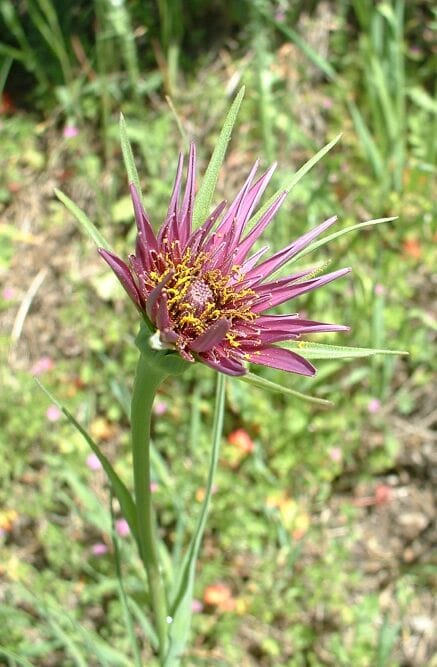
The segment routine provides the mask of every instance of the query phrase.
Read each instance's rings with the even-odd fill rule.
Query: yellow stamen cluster
[[[169,273],[173,274],[165,286],[168,310],[175,330],[184,337],[193,338],[205,332],[212,323],[220,318],[225,318],[231,321],[253,321],[256,317],[251,308],[255,294],[251,289],[236,290],[230,282],[230,275],[225,275],[218,269],[205,269],[209,259],[207,253],[201,252],[193,256],[189,247],[179,261],[173,251],[162,253],[157,257],[156,265],[162,268],[162,272],[158,269],[149,273],[147,277],[151,289],[162,281]],[[236,332],[231,328],[225,337],[232,347],[239,347]],[[232,274],[238,271],[241,267],[233,267]]]

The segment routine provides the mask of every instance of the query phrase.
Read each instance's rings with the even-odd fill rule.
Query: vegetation
[[[121,255],[128,255],[134,240],[133,218],[118,135],[119,112],[123,111],[136,157],[146,208],[157,226],[163,219],[179,150],[195,139],[203,166],[208,163],[227,107],[242,83],[247,91],[215,196],[231,199],[257,156],[266,168],[273,159],[280,163],[270,192],[341,131],[342,139],[295,187],[270,230],[269,244],[277,249],[334,213],[339,216],[338,229],[372,218],[398,216],[396,221],[343,236],[321,249],[316,262],[353,267],[353,276],[300,299],[297,308],[323,320],[350,324],[352,333],[313,337],[316,341],[409,351],[409,356],[320,360],[314,380],[263,370],[264,378],[334,402],[331,410],[229,381],[224,435],[216,489],[198,573],[192,645],[185,665],[390,667],[432,665],[431,466],[436,414],[431,383],[437,367],[432,350],[437,326],[432,297],[437,232],[433,225],[437,124],[432,36],[437,20],[432,2],[414,0],[314,2],[271,0],[220,3],[190,2],[0,0],[0,70],[1,112],[0,235],[2,395],[0,405],[0,664],[44,667],[133,665],[132,625],[144,664],[153,666],[155,639],[147,614],[147,598],[135,547],[89,447],[34,383],[35,374],[89,430],[123,478],[129,481],[128,405],[136,359],[136,313],[124,293],[54,193],[56,187],[80,205]],[[153,488],[163,538],[176,562],[194,527],[205,488],[213,409],[214,373],[199,365],[165,384],[155,406]],[[126,606],[114,561],[123,563]]]

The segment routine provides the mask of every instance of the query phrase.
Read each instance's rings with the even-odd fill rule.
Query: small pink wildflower
[[[367,408],[369,413],[374,414],[375,414],[379,411],[381,407],[381,403],[378,399],[374,398],[369,401]]]
[[[158,483],[153,481],[150,484],[150,491],[151,493],[155,493],[158,491],[159,487]]]
[[[129,525],[128,525],[127,521],[123,518],[115,520],[115,527],[117,534],[121,537],[127,537],[130,533]]]
[[[56,405],[52,404],[48,408],[46,412],[46,416],[49,421],[51,422],[55,422],[59,420],[61,418],[62,414],[60,410]]]
[[[13,299],[15,295],[15,291],[14,288],[10,287],[5,287],[2,291],[2,297],[5,301],[9,301]]]
[[[342,452],[341,448],[337,447],[334,447],[329,449],[328,454],[332,461],[337,463],[341,461],[342,459]]]
[[[197,599],[194,598],[192,601],[191,608],[193,613],[200,613],[203,609],[203,605],[201,601]]]
[[[51,357],[47,356],[43,356],[36,361],[33,365],[31,369],[31,374],[37,376],[42,374],[53,369],[55,365]]]
[[[154,402],[153,407],[153,412],[158,416],[160,416],[166,413],[168,407],[166,402],[161,400],[158,400]]]
[[[376,296],[383,296],[385,292],[385,289],[383,285],[378,283],[379,284],[376,284],[374,288],[374,292]]]
[[[91,553],[95,556],[100,556],[104,555],[108,552],[108,548],[106,544],[102,543],[97,543],[91,546]]]
[[[93,453],[92,453],[87,456],[86,463],[89,468],[94,471],[98,470],[102,468],[102,466],[97,456]]]
[[[79,129],[74,125],[70,124],[68,124],[64,127],[63,132],[63,137],[66,138],[72,138],[76,137],[79,133]]]

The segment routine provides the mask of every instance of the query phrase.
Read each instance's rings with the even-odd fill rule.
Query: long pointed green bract
[[[83,437],[99,460],[110,482],[115,495],[119,501],[123,514],[127,521],[134,537],[138,542],[138,536],[135,504],[129,491],[123,482],[117,474],[109,461],[100,450],[100,449],[90,436],[69,411],[61,404],[36,377],[35,380],[39,386],[50,399],[61,410],[68,420]]]
[[[245,90],[244,85],[236,97],[229,110],[211,158],[196,197],[193,215],[193,228],[197,227],[208,217],[218,177],[232,133]]]
[[[171,610],[172,621],[169,631],[169,649],[163,667],[177,667],[189,636],[192,612],[191,608],[195,574],[196,563],[204,531],[212,494],[215,472],[217,467],[223,423],[225,396],[225,383],[226,379],[223,374],[218,373],[213,430],[213,441],[205,495],[201,511],[196,528],[181,566],[173,604]]]
[[[107,250],[111,250],[111,246],[83,211],[64,193],[56,188],[54,190],[56,196],[73,215],[86,233],[94,242],[99,247],[101,247]]]
[[[246,375],[238,376],[234,379],[242,381],[262,389],[275,393],[279,393],[291,396],[300,400],[314,404],[324,408],[328,408],[334,406],[331,401],[308,395],[291,389],[285,386],[276,383],[251,373],[247,373]]]
[[[314,242],[295,255],[289,263],[291,263],[303,257],[329,242],[353,231],[384,223],[393,221],[397,219],[396,215],[395,217],[391,217],[375,219],[356,224],[333,233],[325,237]]]
[[[315,360],[322,359],[345,359],[352,358],[367,357],[379,354],[398,355],[405,355],[409,353],[405,351],[380,349],[340,346],[302,341],[289,341],[280,345],[298,353],[307,359]]]
[[[141,201],[142,203],[142,197],[139,178],[135,163],[133,152],[128,137],[126,123],[123,114],[120,114],[119,128],[120,134],[120,139],[124,161],[128,177],[129,182],[134,184]]]
[[[292,176],[285,179],[281,186],[265,203],[250,220],[247,227],[248,230],[255,225],[277,198],[282,192],[286,191],[290,192],[305,175],[332,149],[342,136],[341,132],[336,137],[323,147],[313,156],[294,174]]]

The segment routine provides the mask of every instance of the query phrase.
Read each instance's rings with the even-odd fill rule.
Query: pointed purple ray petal
[[[221,318],[210,325],[206,331],[191,342],[189,347],[193,351],[198,353],[202,352],[206,352],[217,346],[222,341],[229,330],[232,322],[225,318]]]
[[[222,201],[211,214],[207,219],[190,237],[188,244],[192,252],[196,253],[201,250],[204,242],[215,223],[220,216],[226,206],[226,201]]]
[[[102,248],[98,248],[99,253],[108,264],[114,272],[122,285],[137,307],[141,310],[144,306],[142,298],[128,266],[119,258],[112,253]]]
[[[169,205],[166,217],[158,233],[158,244],[161,248],[163,241],[166,237],[172,240],[175,236],[175,230],[177,223],[177,211],[181,185],[183,163],[184,159],[182,153],[179,154],[177,169]]]
[[[265,315],[257,318],[256,325],[262,329],[261,336],[264,332],[287,331],[294,335],[298,335],[306,333],[347,331],[351,328],[347,326],[302,319],[296,316],[282,315]]]
[[[225,237],[229,232],[233,223],[238,217],[239,209],[244,203],[244,199],[249,189],[259,164],[258,161],[256,161],[246,181],[234,200],[231,204],[222,221],[216,230],[215,235],[211,237],[205,247],[208,251]]]
[[[153,288],[147,297],[146,304],[146,311],[148,316],[151,321],[155,323],[155,320],[158,308],[158,300],[161,296],[162,292],[166,285],[174,275],[174,270],[172,270]]]
[[[261,218],[257,224],[245,238],[239,243],[235,260],[239,264],[246,256],[249,251],[276,214],[282,204],[288,193],[284,191]]]
[[[247,372],[244,366],[239,361],[222,356],[216,356],[209,353],[204,353],[199,355],[202,362],[211,367],[213,370],[218,371],[231,376],[240,376],[246,374]]]
[[[169,315],[167,303],[168,299],[167,294],[163,291],[159,300],[158,306],[156,314],[156,326],[160,331],[164,331],[172,328],[172,323]]]
[[[195,191],[196,171],[196,148],[194,143],[191,142],[190,149],[186,185],[179,222],[179,228],[178,233],[182,248],[184,248],[191,233]]]
[[[312,240],[318,236],[331,226],[337,220],[337,216],[334,216],[321,224],[309,232],[298,239],[282,250],[276,253],[270,258],[260,265],[255,268],[256,272],[261,272],[265,278],[266,277],[272,274],[309,244]]]
[[[316,370],[311,363],[299,355],[289,350],[282,348],[272,346],[263,348],[253,351],[246,352],[243,357],[255,364],[264,365],[273,368],[286,371],[308,376],[315,376]]]
[[[157,241],[148,217],[145,212],[141,204],[140,199],[134,184],[132,182],[130,185],[131,196],[134,209],[135,217],[140,239],[142,243],[146,245],[148,249],[157,249]]]
[[[265,302],[262,304],[258,302],[253,307],[253,312],[260,312],[274,307],[305,293],[313,290],[334,280],[347,274],[351,271],[350,267],[329,273],[323,276],[289,286],[280,287],[279,289],[272,288],[270,294],[267,305]],[[265,294],[261,292],[264,297],[268,293],[268,289]]]

